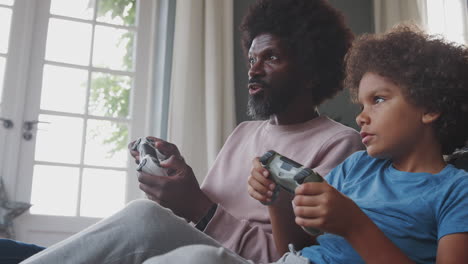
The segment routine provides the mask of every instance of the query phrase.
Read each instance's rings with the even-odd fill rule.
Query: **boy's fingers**
[[[248,188],[248,192],[250,196],[259,201],[264,202],[271,202],[271,198],[268,197],[258,192],[253,188],[249,185]]]
[[[255,178],[253,177],[249,177],[248,182],[249,187],[253,188],[255,191],[263,195],[271,197],[273,193],[272,194],[272,190],[269,189],[269,187],[268,183],[266,184],[263,183],[259,181]],[[264,180],[268,180],[266,179],[264,179],[260,178],[260,179]]]
[[[295,206],[318,206],[323,203],[324,200],[322,195],[304,195],[298,194],[300,195],[295,195],[293,201]]]
[[[295,194],[298,195],[318,195],[324,192],[326,188],[330,187],[329,186],[328,183],[324,182],[307,182],[302,184],[295,189]]]
[[[271,190],[274,190],[275,186],[276,186],[274,182],[266,177],[263,171],[252,169],[251,173],[251,177],[257,181]]]
[[[257,157],[252,160],[252,164],[253,168],[258,170],[267,171],[267,172],[269,171],[265,169],[260,162],[258,157]]]

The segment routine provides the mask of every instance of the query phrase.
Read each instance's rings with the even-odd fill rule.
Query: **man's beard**
[[[293,98],[293,94],[289,91],[284,93],[271,91],[270,96],[268,96],[265,92],[261,92],[257,94],[253,95],[249,95],[248,106],[247,114],[254,120],[262,120],[269,119],[271,115],[282,113],[291,103]]]

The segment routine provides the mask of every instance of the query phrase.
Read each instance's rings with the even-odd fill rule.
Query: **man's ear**
[[[424,124],[428,124],[432,123],[437,120],[440,116],[441,115],[440,112],[425,112],[422,117],[422,121]]]

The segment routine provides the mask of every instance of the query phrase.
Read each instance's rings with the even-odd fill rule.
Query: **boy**
[[[297,188],[294,197],[290,197],[283,191],[276,201],[268,205],[277,249],[284,252],[288,243],[300,244],[286,223],[293,217],[299,226],[318,228],[325,233],[313,238],[316,245],[304,248],[300,254],[286,254],[277,263],[436,263],[468,263],[468,173],[444,162],[443,156],[466,144],[468,135],[468,49],[448,43],[402,25],[384,36],[367,35],[360,38],[347,55],[347,77],[345,83],[363,109],[356,119],[361,128],[362,141],[368,150],[355,153],[327,175],[325,183],[306,183]],[[191,258],[191,263],[249,263],[228,251],[206,246],[190,246],[156,258],[147,263],[170,263],[185,258]],[[274,184],[268,178],[268,173],[256,159],[248,183],[249,195],[262,202],[270,201]],[[196,256],[204,260],[196,262]]]

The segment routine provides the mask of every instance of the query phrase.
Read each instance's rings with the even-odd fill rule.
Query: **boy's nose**
[[[368,124],[369,122],[369,118],[367,114],[363,111],[360,111],[362,112],[358,114],[356,118],[356,123],[359,124],[357,125],[361,127],[365,124]]]

